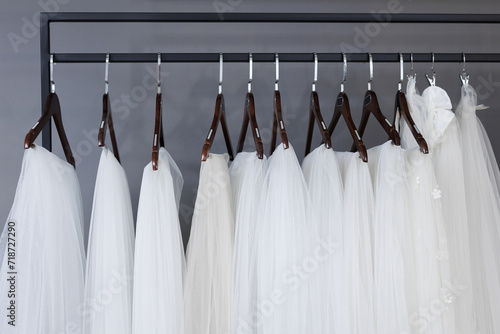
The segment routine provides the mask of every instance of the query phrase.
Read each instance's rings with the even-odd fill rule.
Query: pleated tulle
[[[375,333],[375,321],[373,267],[372,250],[374,205],[373,188],[368,164],[364,163],[359,157],[358,153],[338,152],[336,154],[340,165],[344,184],[344,214],[345,220],[343,234],[345,270],[344,275],[344,287],[347,292],[350,306],[349,315],[351,334],[364,334]]]
[[[97,174],[91,220],[90,225],[85,288],[85,307],[86,315],[83,322],[84,334],[128,334],[132,332],[133,253],[134,249],[134,223],[129,189],[124,169],[109,150],[105,146],[102,151]]]
[[[347,292],[343,285],[343,276],[345,271],[343,234],[344,226],[344,191],[342,178],[336,156],[332,149],[327,149],[323,144],[304,158],[302,165],[303,172],[307,184],[318,225],[320,238],[328,247],[321,259],[323,260],[319,270],[321,291],[320,302],[324,311],[322,322],[324,333],[350,333],[349,310],[349,301]]]
[[[377,334],[395,334],[410,333],[406,300],[403,250],[405,230],[409,227],[408,198],[408,190],[406,182],[404,151],[401,147],[393,145],[392,141],[368,150],[370,172],[372,176],[375,198],[374,232],[373,247],[375,318]]]
[[[233,275],[232,265],[233,261],[234,221],[231,187],[226,156],[214,154],[210,154],[207,160],[201,164],[199,185],[192,222],[190,237],[187,250],[187,268],[184,293],[185,297],[185,334],[230,334],[231,318],[231,303],[233,291],[232,279]]]
[[[229,170],[234,202],[235,222],[235,234],[233,268],[234,289],[233,302],[231,333],[256,333],[256,328],[250,325],[252,320],[251,316],[256,306],[257,300],[257,278],[255,265],[257,250],[255,243],[257,221],[258,217],[260,196],[267,166],[267,159],[258,159],[255,152],[243,152],[237,154]]]
[[[482,124],[476,115],[477,96],[474,88],[467,84],[462,87],[461,98],[456,114],[460,124],[462,139],[462,148],[464,167],[465,188],[470,243],[472,283],[478,326],[478,332],[489,334],[500,332],[500,212],[500,202],[499,187],[500,173],[490,142]]]
[[[63,333],[81,333],[85,257],[82,232],[83,220],[80,191],[75,169],[70,165],[42,147],[35,146],[25,151],[20,178],[18,184],[14,201],[1,239],[2,245],[10,248],[1,252],[4,254],[0,271],[0,303],[2,310],[1,333],[32,334]],[[7,323],[12,319],[6,316],[12,312],[6,309],[15,301],[15,328]],[[15,282],[7,280],[15,276]],[[15,296],[7,293],[14,290]],[[8,259],[9,255],[16,259]]]
[[[428,142],[441,198],[442,209],[449,251],[451,280],[449,283],[451,292],[454,296],[455,300],[453,304],[448,306],[448,312],[455,312],[455,329],[451,332],[459,334],[477,333],[472,287],[468,226],[466,203],[465,182],[461,144],[460,128],[457,119],[451,110],[452,106],[449,96],[441,87],[431,86],[425,89],[420,97],[416,91],[414,78],[410,76],[407,95],[410,109],[413,114],[417,113],[425,115],[426,124],[418,124],[423,135]]]
[[[154,334],[173,333],[183,333],[184,329],[183,288],[183,281],[185,266],[184,250],[180,228],[178,213],[181,192],[183,184],[183,178],[176,164],[165,149],[161,147],[158,162],[158,170],[154,171],[150,162],[144,169],[137,216],[134,270],[133,310],[133,333],[137,334],[148,333]]]
[[[252,317],[252,325],[258,328],[258,333],[269,334],[292,334],[321,333],[321,312],[322,312],[318,294],[322,288],[318,286],[319,269],[322,264],[323,255],[328,251],[328,245],[319,239],[316,221],[313,215],[311,201],[302,171],[292,146],[285,150],[280,144],[269,159],[268,171],[264,183],[260,204],[260,215],[257,228],[257,249],[258,305]]]

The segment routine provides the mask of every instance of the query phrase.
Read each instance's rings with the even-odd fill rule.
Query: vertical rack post
[[[43,112],[45,105],[45,101],[50,92],[50,80],[49,76],[50,68],[49,61],[50,63],[50,26],[49,13],[41,12],[40,15],[40,52],[41,74],[41,112]],[[51,120],[49,119],[42,132],[42,146],[51,152],[52,149],[52,135]]]

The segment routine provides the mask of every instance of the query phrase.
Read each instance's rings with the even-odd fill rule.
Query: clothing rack
[[[228,23],[368,23],[373,22],[445,24],[500,24],[500,14],[387,14],[387,20],[380,20],[367,13],[207,13],[118,13],[114,12],[70,13],[61,12],[57,13],[40,12],[40,44],[42,113],[45,100],[50,92],[50,58],[52,54],[55,63],[104,63],[107,55],[103,53],[51,53],[50,23],[209,23],[223,24]],[[219,53],[161,53],[161,62],[203,63],[219,62]],[[463,61],[464,53],[403,53],[403,60],[409,62],[413,55],[413,62],[454,62],[459,63]],[[158,53],[109,53],[109,62],[134,63],[152,63],[158,61]],[[500,63],[500,53],[465,53],[466,61],[473,63]],[[280,62],[314,62],[314,52],[309,53],[279,53]],[[396,62],[400,61],[398,53],[372,53],[373,62]],[[224,53],[224,62],[249,62],[249,53]],[[45,126],[42,132],[42,146],[51,151],[52,146],[51,137],[51,122],[49,121]],[[318,53],[318,60],[322,62],[343,62],[342,53]],[[275,53],[253,53],[253,62],[275,62]],[[348,62],[368,62],[368,53],[347,53]]]

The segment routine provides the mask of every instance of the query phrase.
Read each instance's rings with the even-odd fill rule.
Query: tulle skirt
[[[40,146],[35,146],[25,151],[21,173],[14,201],[0,241],[2,258],[0,272],[0,303],[2,310],[1,333],[37,334],[58,333],[81,333],[85,258],[82,228],[83,220],[80,191],[75,168]]]
[[[258,216],[260,195],[267,167],[267,159],[258,159],[255,152],[243,152],[237,154],[229,169],[234,202],[235,225],[234,258],[233,262],[234,278],[234,290],[231,333],[256,333],[256,328],[248,325],[252,322],[251,316],[257,303],[257,281],[255,264],[257,252],[255,244],[256,228]]]
[[[390,141],[382,145],[369,150],[369,165],[372,176],[375,196],[374,235],[373,243],[374,287],[376,334],[397,334],[410,333],[406,300],[403,250],[405,229],[409,228],[408,197],[404,153],[402,148],[394,145]]]
[[[460,124],[462,139],[462,148],[464,167],[465,189],[470,243],[472,283],[479,332],[489,334],[500,332],[500,197],[499,193],[500,181],[500,172],[489,140],[484,128],[476,115],[477,94],[470,85],[463,85],[461,93],[461,100],[457,108],[457,114]]]
[[[183,181],[182,175],[172,158],[165,149],[161,148],[159,154],[159,163],[158,170],[153,170],[150,162],[144,169],[137,216],[137,223],[134,270],[133,311],[133,333],[141,334],[184,333],[183,283],[185,264],[184,251],[179,222],[178,211]]]
[[[312,212],[312,205],[303,174],[292,146],[285,150],[280,144],[269,159],[268,171],[265,179],[260,204],[260,215],[257,228],[257,266],[258,288],[256,312],[252,316],[252,326],[256,326],[260,334],[294,334],[321,333],[321,325],[319,319],[322,313],[318,295],[322,289],[316,284],[319,268],[322,264],[322,256],[329,245],[321,245],[315,219]]]
[[[347,292],[350,304],[349,317],[351,334],[364,334],[375,333],[375,321],[373,267],[372,250],[374,205],[373,188],[368,164],[364,163],[359,157],[358,153],[342,152],[336,154],[340,165],[344,184],[345,195],[344,200],[344,214],[345,220],[343,234],[345,270],[344,275],[344,287]]]
[[[428,142],[438,185],[437,189],[442,195],[440,199],[449,251],[451,281],[450,288],[456,299],[454,303],[448,306],[448,313],[455,312],[455,333],[477,333],[476,320],[472,290],[469,242],[463,162],[461,147],[461,136],[458,121],[451,110],[452,104],[448,95],[441,87],[433,86],[426,88],[420,97],[415,87],[415,78],[409,78],[407,95],[410,109],[423,135]],[[408,130],[405,135],[410,135]]]
[[[432,162],[432,157],[421,153],[417,147],[405,151],[409,197],[410,228],[405,233],[405,241],[404,246],[406,294],[411,333],[444,334],[455,334],[453,305],[456,300],[456,294],[451,282],[449,252],[440,199],[442,195],[435,178],[435,174]]]
[[[234,219],[231,188],[226,156],[214,154],[210,154],[207,160],[201,164],[198,192],[196,200],[187,252],[187,268],[185,284],[185,334],[223,334],[230,333],[231,321],[231,305],[233,289],[232,281],[233,275],[232,265],[233,261]]]
[[[85,315],[83,323],[84,333],[89,334],[128,334],[132,332],[132,292],[134,237],[134,223],[128,184],[124,169],[109,150],[105,146],[102,151],[97,174],[91,220],[90,224],[85,291]]]
[[[311,198],[313,209],[315,213],[322,243],[328,246],[321,256],[322,262],[319,272],[319,278],[322,291],[320,302],[324,310],[322,322],[323,326],[323,332],[333,334],[350,333],[349,310],[349,299],[343,285],[344,267],[343,235],[344,213],[344,192],[342,178],[336,156],[332,149],[327,149],[323,144],[304,158],[302,168]]]

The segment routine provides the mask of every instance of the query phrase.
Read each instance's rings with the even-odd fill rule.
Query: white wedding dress
[[[350,333],[349,310],[349,301],[347,292],[343,284],[343,277],[345,271],[344,260],[343,228],[344,220],[344,191],[342,178],[336,156],[333,150],[321,145],[305,157],[302,164],[303,173],[310,193],[314,212],[318,221],[321,241],[329,246],[321,254],[322,265],[320,267],[320,282],[322,289],[321,304],[325,311],[322,320],[324,333],[338,334],[345,333]]]
[[[229,169],[234,204],[235,220],[235,233],[233,267],[234,290],[231,333],[243,333],[247,334],[256,333],[257,329],[252,323],[252,314],[256,308],[257,298],[257,282],[255,262],[257,253],[255,242],[260,196],[267,167],[267,158],[259,159],[255,152],[242,152],[237,154]]]
[[[220,155],[210,153],[206,161],[201,163],[199,185],[192,222],[190,238],[187,249],[187,267],[184,292],[185,298],[185,334],[229,334],[231,325],[231,305],[233,290],[232,280],[233,276],[232,264],[233,262],[234,220],[231,187],[227,162],[227,155]]]
[[[454,304],[456,297],[451,281],[450,264],[450,257],[441,201],[442,193],[436,179],[432,155],[421,153],[405,121],[403,121],[400,133],[403,147],[406,148],[405,154],[409,195],[410,228],[405,234],[405,270],[406,294],[411,333],[442,334],[455,334]],[[417,126],[425,127],[426,113],[415,109],[418,96],[411,93],[412,77],[408,83],[410,112]]]
[[[477,96],[472,86],[465,84],[461,91],[461,99],[456,112],[461,128],[463,157],[465,180],[465,191],[467,202],[467,210],[469,225],[469,231],[473,288],[478,326],[478,332],[486,334],[500,333],[500,208],[500,172],[489,139],[483,126],[476,115],[476,108],[481,110],[482,106],[477,106]]]
[[[404,151],[400,146],[393,145],[391,140],[381,145],[368,150],[368,163],[372,177],[375,199],[375,211],[373,223],[373,248],[375,319],[377,334],[397,334],[410,333],[410,331],[406,301],[403,248],[405,243],[405,232],[409,227],[409,220],[408,189],[406,181],[406,175]]]
[[[415,87],[416,79],[410,76],[407,95],[409,105],[413,114],[418,113],[417,118],[422,122],[417,124],[428,144],[436,175],[437,182],[442,195],[441,200],[444,221],[449,250],[451,275],[450,290],[456,299],[453,304],[454,310],[448,306],[450,312],[455,312],[455,334],[477,333],[476,320],[472,289],[472,284],[465,188],[463,162],[461,147],[460,127],[457,119],[452,111],[452,105],[449,96],[442,88],[435,86],[427,87],[420,97]]]
[[[82,318],[81,314],[83,303],[85,255],[83,241],[83,217],[80,190],[74,167],[39,145],[25,150],[21,172],[14,201],[1,238],[0,299],[2,314],[0,325],[0,334],[12,334],[82,333]]]
[[[321,324],[322,315],[327,310],[321,309],[319,298],[322,287],[318,285],[319,270],[322,265],[322,256],[328,249],[328,244],[319,239],[316,219],[313,214],[311,201],[302,171],[292,146],[286,149],[280,144],[268,161],[268,168],[264,183],[260,201],[260,214],[257,227],[257,272],[258,282],[257,307],[253,318],[259,334],[297,334],[322,333]]]
[[[343,231],[344,257],[345,264],[344,279],[344,287],[348,293],[349,307],[350,334],[365,334],[376,333],[375,324],[374,292],[372,246],[373,233],[374,201],[373,188],[368,164],[361,160],[358,153],[344,152],[336,152],[343,178],[345,195],[344,200],[344,217],[345,221]]]
[[[183,282],[185,267],[184,251],[180,227],[178,212],[183,182],[181,173],[174,161],[167,151],[162,147],[159,152],[158,169],[154,171],[151,162],[144,168],[137,215],[136,237],[134,267],[133,312],[133,333],[138,334],[146,333],[151,334],[176,333],[184,333]]]
[[[132,311],[134,232],[134,223],[129,189],[125,171],[111,151],[104,147],[102,151],[97,174],[88,242],[84,305],[86,314],[83,319],[84,334],[132,334]]]

